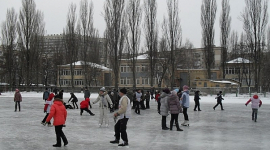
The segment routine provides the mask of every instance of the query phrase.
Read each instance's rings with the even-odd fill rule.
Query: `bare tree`
[[[4,54],[5,62],[3,68],[4,66],[4,71],[8,79],[9,80],[7,80],[11,88],[15,86],[16,86],[16,54],[14,53],[16,46],[16,40],[17,36],[16,32],[17,16],[17,15],[14,8],[12,8],[7,10],[6,19],[7,20],[2,23],[2,42]]]
[[[221,60],[222,65],[223,79],[225,79],[225,73],[227,57],[228,41],[230,33],[231,22],[230,11],[230,7],[229,0],[222,0],[222,10],[220,18],[220,20],[221,36],[220,41],[222,49],[222,62]]]
[[[132,71],[133,81],[133,89],[136,89],[136,66],[137,58],[140,47],[140,43],[141,29],[140,24],[141,26],[141,18],[142,10],[140,6],[140,0],[130,0],[128,3],[127,7],[128,23],[128,27],[127,44],[128,56],[130,61],[130,65],[129,65]]]
[[[157,59],[158,39],[158,28],[156,16],[157,14],[157,4],[156,0],[145,0],[144,3],[144,14],[145,12],[144,21],[144,29],[146,41],[146,47],[150,64],[150,84],[152,88],[153,86],[154,80],[153,80],[155,76],[155,72]]]
[[[170,64],[169,70],[170,76],[170,84],[172,90],[175,84],[175,78],[176,58],[176,54],[175,52],[177,48],[180,48],[182,39],[182,32],[181,28],[179,15],[178,0],[167,0],[167,6],[168,18],[165,17],[164,20],[162,28],[165,36],[165,38],[167,41],[167,49],[169,50],[170,56],[169,62]]]
[[[229,43],[229,50],[230,54],[229,58],[231,59],[235,59],[235,58],[239,57],[240,53],[240,51],[238,47],[239,46],[239,42],[238,39],[239,41],[238,33],[235,31],[233,31],[230,36]]]
[[[71,81],[70,85],[71,83],[72,90],[74,90],[74,73],[75,63],[78,59],[78,54],[79,44],[80,44],[78,40],[79,37],[78,32],[76,29],[77,16],[76,15],[76,4],[71,3],[69,9],[69,11],[67,17],[67,23],[66,27],[63,32],[64,36],[64,44],[65,48],[66,62],[69,63],[70,69]]]
[[[104,18],[106,23],[106,27],[105,36],[107,40],[107,47],[111,64],[111,66],[113,70],[114,75],[115,89],[118,89],[119,73],[120,63],[122,55],[123,49],[125,48],[126,32],[126,27],[125,20],[126,22],[126,17],[124,9],[125,5],[125,0],[106,0],[104,7]]]
[[[201,17],[202,35],[202,41],[205,51],[204,49],[205,60],[205,64],[207,71],[207,75],[208,79],[211,79],[211,70],[214,66],[214,53],[213,49],[214,43],[214,35],[215,33],[214,26],[216,15],[217,6],[216,4],[216,0],[203,0],[203,2],[201,8]]]
[[[254,70],[254,74],[255,90],[258,91],[259,90],[261,74],[261,68],[262,54],[264,42],[265,35],[266,31],[265,32],[268,21],[268,1],[266,0],[245,0],[246,6],[244,10],[241,15],[243,23],[243,28],[247,37],[248,43],[253,59],[252,60],[254,65],[253,72]]]
[[[22,7],[20,11],[18,25],[17,24],[18,34],[18,45],[22,54],[22,62],[20,62],[26,75],[25,77],[25,81],[27,88],[28,92],[29,91],[29,87],[33,82],[33,78],[36,74],[34,76],[33,71],[38,67],[35,67],[36,63],[35,58],[39,58],[40,54],[39,50],[40,46],[40,38],[42,41],[42,39],[44,35],[44,27],[45,25],[43,21],[44,17],[43,18],[43,13],[38,10],[36,10],[36,5],[34,1],[35,0],[22,0]]]

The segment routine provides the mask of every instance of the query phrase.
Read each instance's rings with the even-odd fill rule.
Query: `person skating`
[[[225,110],[223,109],[222,100],[224,100],[222,97],[222,91],[221,91],[216,95],[218,96],[214,98],[217,99],[217,104],[213,107],[214,111],[215,109],[219,104],[221,106],[221,110]]]
[[[114,106],[113,108],[114,104],[113,99],[113,94],[112,96],[113,92],[112,91],[108,91],[108,94],[111,100],[113,105],[112,106],[108,104],[110,107],[110,111],[111,113],[114,112]]]
[[[46,101],[49,97],[50,93],[48,90],[48,88],[45,88],[45,90],[43,94],[43,99],[46,103]]]
[[[195,93],[194,100],[195,104],[194,111],[197,111],[197,107],[198,107],[198,111],[201,111],[200,106],[200,101],[199,103],[200,97],[199,98],[200,94],[199,96],[200,91],[196,91]]]
[[[189,126],[189,120],[187,112],[187,110],[189,107],[190,101],[189,97],[189,93],[188,88],[190,88],[186,85],[184,85],[183,88],[183,93],[181,98],[182,102],[183,110],[184,119],[185,119],[183,123],[181,125],[185,126]]]
[[[162,130],[166,130],[171,129],[167,127],[166,122],[166,118],[169,114],[168,113],[169,109],[168,104],[168,99],[167,101],[169,94],[170,96],[170,90],[167,88],[165,88],[161,94],[160,97],[161,106],[160,107],[160,113],[162,117],[162,121],[161,122],[162,126]]]
[[[55,95],[52,93],[51,92],[48,98],[45,103],[44,109],[44,113],[46,113],[45,117],[44,118],[41,123],[42,124],[45,126],[46,124],[46,120],[50,113],[51,106],[53,103],[53,101],[52,101]],[[48,123],[48,127],[51,127],[52,126],[50,120]]]
[[[91,96],[90,90],[89,92],[88,87],[85,87],[84,96],[85,100],[87,98],[89,98],[89,99],[90,100],[90,94]],[[92,107],[89,100],[89,103],[90,108],[92,108]]]
[[[253,119],[256,123],[257,121],[257,115],[259,107],[261,107],[262,103],[262,102],[259,98],[257,94],[254,94],[253,97],[248,100],[245,104],[247,106],[251,101],[252,105],[251,103],[252,113],[252,121]]]
[[[103,119],[106,125],[107,128],[109,124],[109,121],[107,116],[108,110],[108,106],[109,108],[108,104],[108,102],[111,107],[112,107],[113,103],[112,103],[111,99],[107,93],[105,89],[105,87],[102,87],[99,92],[99,96],[98,97],[93,103],[94,104],[98,102],[99,102],[99,109],[100,113],[99,122],[99,126],[100,128],[103,122]]]
[[[144,96],[145,98],[144,92],[145,91],[141,90],[142,95],[140,101],[140,108],[143,110],[147,109],[146,108],[144,103],[145,99]]]
[[[22,102],[22,97],[18,88],[17,90],[16,88],[14,96],[15,108],[15,113],[17,111],[17,107],[18,105],[19,111],[21,111],[20,102]]]
[[[174,121],[177,129],[177,131],[183,131],[179,126],[178,120],[178,116],[181,110],[179,109],[181,109],[179,100],[178,99],[177,93],[176,91],[172,91],[170,95],[169,95],[167,100],[168,102],[168,107],[170,111],[171,115],[170,126],[170,130],[174,129],[173,128],[173,125]]]
[[[135,92],[136,98],[135,109],[135,113],[140,114],[140,103],[142,94],[140,89],[138,90],[137,90],[136,94]]]
[[[146,109],[150,109],[150,104],[149,106],[150,98],[150,93],[151,92],[147,91],[144,97],[146,102]]]
[[[58,94],[60,99],[64,100],[63,99],[63,94],[64,90],[60,90],[59,94]]]
[[[157,108],[159,115],[160,113],[160,105],[161,107],[160,98],[160,92],[157,90],[155,94],[155,99],[158,104]]]
[[[92,116],[96,115],[94,114],[90,111],[89,106],[90,99],[89,98],[85,98],[85,100],[83,100],[80,104],[80,115],[82,115],[83,111],[89,112],[88,113]]]
[[[51,119],[51,118],[55,118],[54,119],[53,125],[55,126],[55,131],[56,135],[57,143],[52,146],[54,147],[61,147],[61,138],[63,141],[65,147],[68,143],[68,141],[62,129],[65,125],[65,123],[67,116],[67,112],[64,105],[63,104],[63,100],[59,98],[61,97],[58,95],[56,95],[54,99],[53,105],[51,107],[49,115],[46,120],[47,123],[49,123]]]
[[[128,146],[128,139],[126,130],[127,128],[127,123],[129,119],[131,116],[131,107],[129,98],[126,96],[127,90],[124,88],[120,90],[119,94],[121,98],[119,102],[119,109],[114,115],[114,117],[118,117],[119,118],[116,124],[115,125],[114,129],[115,133],[115,140],[111,141],[110,142],[110,143],[115,144],[119,144],[118,147],[119,146]],[[120,136],[121,134],[121,137],[124,142],[121,145],[120,143],[119,145]]]
[[[74,110],[75,108],[75,104],[77,109],[78,109],[78,105],[77,104],[78,100],[76,96],[75,97],[74,93],[70,93],[71,96],[69,100],[68,99],[68,103],[71,101],[73,105]]]

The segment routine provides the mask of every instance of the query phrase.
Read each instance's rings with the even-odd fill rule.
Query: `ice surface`
[[[251,120],[251,110],[250,106],[247,107],[243,104],[249,99],[249,95],[241,95],[238,97],[232,94],[226,96],[223,102],[225,111],[221,111],[219,105],[214,112],[213,107],[216,102],[214,96],[209,96],[201,97],[201,112],[193,112],[194,103],[191,95],[191,108],[187,109],[190,121],[190,127],[181,127],[184,131],[179,133],[174,126],[173,131],[165,131],[161,130],[161,117],[156,110],[157,105],[155,101],[151,101],[150,106],[151,110],[141,110],[141,115],[136,115],[132,110],[132,117],[129,121],[127,130],[129,141],[129,149],[142,150],[228,150],[267,150],[270,146],[269,142],[270,136],[269,131],[270,117],[269,106],[269,99],[262,96],[263,106],[259,109],[258,122],[256,123]],[[91,111],[97,115],[91,116],[84,112],[82,116],[79,115],[79,110],[68,110],[67,125],[63,130],[66,135],[69,142],[68,147],[55,148],[51,146],[56,142],[54,127],[45,127],[39,123],[45,115],[43,112],[44,102],[42,99],[42,93],[26,93],[22,92],[23,101],[21,104],[22,112],[14,112],[13,93],[4,93],[0,97],[1,102],[0,109],[0,139],[0,150],[52,150],[56,149],[77,150],[102,150],[125,149],[109,143],[109,141],[114,139],[114,123],[112,115],[109,112],[110,120],[110,124],[108,129],[103,125],[100,129],[98,126],[99,115],[98,104],[94,105]],[[70,94],[64,93],[64,101],[68,100]],[[77,93],[80,102],[83,98],[83,93]],[[179,122],[183,123],[183,114],[179,114]],[[95,99],[98,94],[91,94],[91,100]],[[169,126],[170,115],[167,118],[167,125]]]

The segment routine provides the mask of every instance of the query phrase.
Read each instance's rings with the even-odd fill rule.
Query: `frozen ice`
[[[150,101],[150,110],[141,110],[141,115],[136,115],[132,110],[132,118],[128,121],[127,130],[129,141],[129,149],[140,150],[228,150],[266,150],[270,148],[269,139],[270,139],[269,128],[270,121],[269,119],[270,113],[269,111],[270,101],[268,97],[265,98],[260,94],[263,104],[258,113],[258,122],[251,121],[251,109],[250,105],[246,107],[244,103],[249,99],[249,95],[240,95],[236,97],[232,94],[224,97],[223,105],[225,110],[221,111],[219,105],[214,111],[212,107],[216,104],[215,95],[201,97],[201,112],[193,111],[194,103],[191,95],[191,106],[188,110],[190,123],[190,127],[180,127],[185,131],[177,132],[175,126],[173,131],[167,130],[161,130],[161,117],[157,112],[157,105],[155,101]],[[97,115],[91,116],[85,112],[81,117],[78,109],[72,110],[68,109],[68,114],[66,126],[63,130],[69,142],[68,147],[55,148],[51,146],[56,142],[54,127],[48,127],[40,124],[45,115],[43,112],[44,102],[42,99],[42,93],[22,93],[23,100],[21,104],[21,112],[14,112],[13,93],[3,93],[0,97],[1,102],[0,109],[0,139],[0,150],[52,150],[56,149],[83,150],[89,149],[98,150],[110,150],[119,149],[117,145],[110,144],[109,141],[114,139],[114,125],[113,114],[108,112],[110,119],[110,123],[107,129],[104,123],[100,129],[98,123],[99,117],[98,104],[93,105],[92,112]],[[83,98],[83,93],[75,93],[80,102]],[[184,121],[183,114],[179,114],[179,124]],[[69,93],[64,93],[64,101],[68,101],[69,97]],[[97,94],[91,94],[91,101],[97,97]],[[167,126],[169,126],[170,116],[167,116]]]

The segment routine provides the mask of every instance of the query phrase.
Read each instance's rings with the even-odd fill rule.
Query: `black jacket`
[[[68,103],[72,98],[72,102],[78,102],[78,101],[77,97],[73,94],[71,94],[71,96],[69,100],[68,99]]]
[[[195,94],[194,99],[194,101],[199,101],[200,97],[199,98],[199,94]]]

